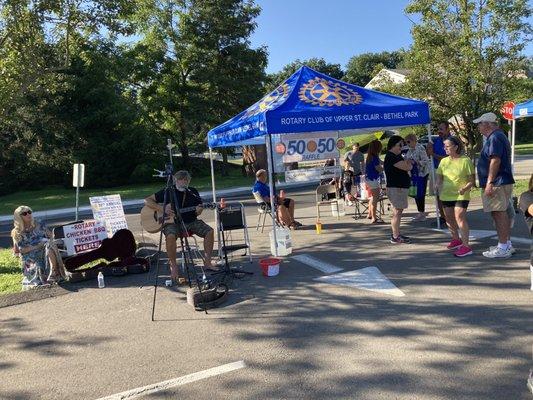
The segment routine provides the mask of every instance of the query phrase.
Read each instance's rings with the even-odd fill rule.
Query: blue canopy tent
[[[307,132],[335,132],[340,136],[348,136],[382,130],[427,124],[429,130],[430,117],[429,106],[426,102],[396,96],[367,89],[338,80],[307,67],[303,66],[273,91],[251,106],[231,119],[209,131],[207,136],[210,153],[217,147],[266,144],[268,154],[272,218],[274,222],[274,203],[272,152],[272,134],[299,134]],[[216,201],[212,156],[211,157],[213,201]]]
[[[511,162],[514,166],[515,152],[515,145],[516,123],[516,119],[523,118],[533,117],[533,99],[531,99],[522,103],[516,104],[513,111],[512,132],[511,142],[512,144]]]

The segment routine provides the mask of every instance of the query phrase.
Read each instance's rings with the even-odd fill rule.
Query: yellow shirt
[[[443,176],[443,182],[441,191],[439,195],[440,199],[444,201],[465,200],[470,200],[470,189],[462,195],[459,194],[459,190],[466,185],[469,181],[470,176],[475,174],[474,170],[474,166],[471,160],[466,156],[462,156],[455,159],[448,157],[443,158],[440,163],[437,170],[437,174]]]

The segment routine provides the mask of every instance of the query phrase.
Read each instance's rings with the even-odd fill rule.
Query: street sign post
[[[505,102],[500,110],[502,114],[502,115],[506,120],[511,121],[513,120],[513,115],[515,104],[515,103],[511,101],[506,101],[508,102]]]
[[[74,164],[73,169],[73,187],[76,187],[76,205],[75,218],[76,222],[78,220],[79,200],[79,188],[84,186],[84,174],[85,168],[84,164]]]

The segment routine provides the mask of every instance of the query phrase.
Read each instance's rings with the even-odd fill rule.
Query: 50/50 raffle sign
[[[278,154],[282,154],[283,163],[302,162],[306,161],[323,160],[339,157],[339,149],[344,147],[344,140],[338,140],[338,133],[330,132],[315,132],[317,133],[295,134],[280,135],[281,142],[277,144],[275,149]]]

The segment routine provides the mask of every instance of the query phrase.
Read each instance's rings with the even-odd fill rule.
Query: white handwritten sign
[[[64,235],[64,242],[68,255],[74,255],[98,248],[101,244],[103,239],[107,238],[106,229],[102,222],[91,220],[76,224],[66,225],[63,227]]]
[[[116,194],[115,195],[99,196],[91,197],[89,198],[93,214],[94,219],[103,223],[107,231],[109,237],[112,237],[116,231],[128,228],[122,204],[120,195]]]
[[[340,166],[330,166],[326,167],[318,168],[299,169],[287,171],[285,173],[285,181],[289,182],[320,181],[324,179],[331,179],[340,177],[341,173],[341,169]]]
[[[284,151],[282,159],[284,163],[288,163],[317,160],[323,160],[333,158],[339,158],[339,150],[337,146],[338,133],[334,132],[319,132],[315,133],[295,134],[281,135],[281,143],[284,145],[278,149]]]

